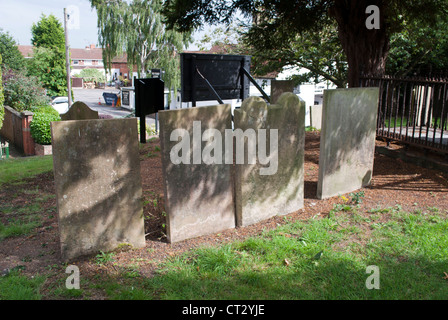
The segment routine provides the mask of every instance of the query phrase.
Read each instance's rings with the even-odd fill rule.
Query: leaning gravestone
[[[55,182],[62,258],[68,260],[81,256],[114,249],[121,243],[126,243],[136,247],[143,247],[145,243],[138,139],[136,118],[128,119],[61,121],[51,123]]]
[[[379,88],[351,88],[347,89],[324,90],[323,114],[320,144],[319,171],[317,198],[322,199],[354,191],[370,184],[372,175],[373,167],[376,132],[376,127],[379,92]]]
[[[65,121],[66,120],[80,120],[99,119],[98,111],[93,110],[89,108],[86,104],[80,101],[77,101],[70,106],[69,110],[65,113],[61,115],[61,120]]]
[[[235,185],[236,215],[237,226],[246,226],[269,218],[273,216],[291,213],[303,208],[304,196],[304,154],[305,132],[305,102],[292,93],[283,93],[274,105],[267,106],[263,99],[256,97],[251,97],[243,101],[241,108],[234,111],[235,126],[235,133],[239,128],[248,137],[244,147],[245,153],[248,157],[243,163],[239,163],[237,150],[235,153],[236,160]],[[253,147],[249,142],[250,136],[254,131],[257,135],[257,141]],[[258,157],[256,161],[249,160],[249,155],[255,153],[255,147]],[[238,138],[236,134],[235,149],[238,149]],[[265,133],[266,141],[263,140]]]
[[[195,237],[214,233],[235,227],[232,178],[232,165],[224,162],[224,145],[225,129],[231,129],[231,106],[226,104],[213,106],[174,110],[159,111],[161,149],[162,153],[162,165],[165,188],[165,201],[167,212],[167,237],[169,242],[175,242]],[[215,133],[212,140],[210,133]]]

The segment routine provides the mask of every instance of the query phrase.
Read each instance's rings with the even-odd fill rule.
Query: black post
[[[192,87],[191,93],[192,107],[196,107],[196,99],[195,95],[196,87],[195,76],[197,68],[196,63],[196,56],[194,55],[190,58],[192,59],[191,64],[191,71],[190,69],[191,75],[191,89]]]
[[[141,115],[140,118],[140,143],[146,143],[146,117],[145,115]]]
[[[259,91],[267,102],[270,103],[270,99],[269,97],[264,91],[258,84],[256,81],[245,68],[241,68],[241,71],[244,72],[242,73],[248,77],[248,78],[254,85]]]
[[[198,68],[196,68],[196,71],[199,75],[204,81],[206,83],[207,87],[209,90],[215,97],[220,104],[224,104],[223,100],[220,97],[216,91],[207,79],[199,72]]]

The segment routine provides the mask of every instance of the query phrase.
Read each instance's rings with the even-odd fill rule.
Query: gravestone
[[[145,243],[138,139],[136,118],[127,119],[60,121],[51,123],[52,131],[54,171],[62,258],[68,260],[85,255],[95,254],[100,250],[106,251],[114,249],[121,243],[126,243],[136,247],[143,247]]]
[[[324,90],[323,114],[320,144],[319,173],[317,197],[322,199],[354,191],[370,184],[373,170],[378,102],[379,96],[379,88],[351,88],[347,89]]]
[[[310,126],[318,130],[321,130],[322,124],[322,105],[313,105],[311,106],[310,107]]]
[[[263,99],[256,97],[251,97],[243,101],[241,108],[234,111],[235,131],[239,129],[249,134],[251,129],[255,130],[260,138],[260,129],[266,129],[266,143],[258,139],[256,144],[258,157],[256,163],[251,164],[248,158],[242,165],[236,161],[235,172],[235,188],[236,218],[238,226],[246,226],[269,218],[278,215],[283,215],[291,213],[303,208],[304,194],[304,159],[305,125],[305,102],[292,93],[283,93],[274,105],[267,106]],[[271,162],[265,161],[259,157],[264,154],[259,149],[265,145],[266,155],[270,155]],[[249,145],[247,142],[244,147],[246,156],[249,151]],[[272,129],[277,130],[277,139],[274,137]],[[275,147],[277,147],[277,157],[275,157]],[[275,169],[275,160],[278,164]],[[236,151],[234,156],[238,156]]]
[[[214,129],[224,138],[226,129],[231,129],[231,106],[227,104],[213,106],[174,110],[159,111],[161,149],[162,153],[162,166],[165,189],[165,201],[167,212],[167,237],[169,242],[175,242],[191,238],[214,233],[235,227],[235,221],[233,200],[232,165],[224,162],[207,164],[202,157],[212,140],[203,136],[207,129]],[[215,153],[224,154],[224,142],[215,149]],[[180,143],[185,143],[185,150],[178,150]],[[184,156],[184,162],[178,161],[178,155]]]
[[[66,113],[60,115],[62,121],[70,120],[82,120],[99,119],[98,111],[93,110],[89,108],[86,104],[80,101],[78,101],[72,104],[72,105]]]
[[[281,95],[286,92],[293,92],[294,88],[294,82],[291,80],[271,80],[271,99],[270,97],[271,104],[275,104]]]

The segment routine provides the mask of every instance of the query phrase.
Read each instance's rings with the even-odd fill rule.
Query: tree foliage
[[[314,1],[306,0],[261,0],[257,1],[245,0],[214,0],[210,1],[194,0],[167,0],[164,11],[167,18],[168,27],[180,30],[190,30],[200,28],[203,24],[229,23],[233,20],[238,12],[251,19],[248,28],[247,37],[256,52],[278,52],[279,57],[282,50],[293,48],[301,49],[309,48],[308,40],[318,33],[337,28],[339,46],[335,47],[335,51],[342,49],[348,63],[347,80],[349,86],[359,86],[359,75],[364,74],[381,75],[385,73],[386,60],[390,49],[390,36],[402,30],[404,21],[413,21],[433,26],[438,16],[447,14],[448,0],[416,0],[412,1],[390,0],[318,0]],[[366,21],[369,16],[365,9],[371,5],[375,5],[379,10],[379,29],[366,27]],[[326,53],[323,59],[330,60]]]
[[[37,23],[33,23],[31,28],[32,36],[31,43],[36,47],[43,47],[52,49],[57,48],[63,52],[65,51],[65,38],[64,29],[61,23],[55,16],[51,14],[48,16],[42,14],[40,19]]]
[[[104,73],[97,69],[93,68],[84,68],[86,69],[82,69],[76,76],[82,78],[87,81],[105,82],[106,81],[106,77]]]
[[[67,94],[67,85],[65,59],[65,38],[63,26],[54,15],[45,16],[43,14],[37,24],[33,24],[31,29],[32,33],[32,42],[34,46],[33,51],[33,58],[28,60],[28,74],[37,77],[47,91],[47,96],[63,96]]]
[[[254,72],[257,74],[263,74],[284,68],[291,68],[297,70],[308,70],[304,73],[295,72],[291,79],[295,81],[297,84],[309,82],[313,82],[318,83],[324,81],[330,81],[338,87],[343,88],[347,86],[347,73],[348,69],[346,56],[339,42],[336,25],[328,25],[319,29],[310,31],[306,31],[296,35],[295,39],[287,46],[280,48],[268,49],[259,51],[254,49]],[[247,40],[252,44],[254,42]]]
[[[165,71],[164,81],[167,87],[175,89],[179,86],[180,81],[179,60],[176,55],[189,43],[191,38],[190,33],[183,33],[172,30],[167,30],[163,22],[161,13],[162,5],[162,0],[134,0],[130,2],[119,0],[91,0],[92,7],[96,8],[98,16],[99,44],[103,49],[103,59],[110,70],[112,58],[127,52],[127,62],[131,69],[136,64],[139,76],[144,75],[150,68],[159,68]]]
[[[403,30],[391,36],[391,47],[386,68],[387,74],[397,77],[416,76],[436,76],[440,75],[447,76],[448,68],[448,35],[446,31],[448,28],[448,16],[442,16],[438,18],[435,26],[431,26],[419,24],[414,21],[403,21]]]
[[[292,41],[289,46],[267,50],[255,50],[253,45],[248,37],[246,33],[247,29],[241,23],[233,22],[227,27],[219,26],[207,33],[196,43],[201,51],[206,51],[213,48],[213,53],[224,54],[243,54],[252,56],[251,69],[251,73],[256,76],[262,77],[272,72],[277,72],[282,69],[309,70],[306,72],[294,72],[290,79],[299,84],[313,82],[318,83],[325,80],[331,81],[338,87],[345,87],[347,83],[347,64],[345,55],[341,47],[338,39],[337,30],[335,25],[329,25],[322,29],[318,30],[303,32]]]
[[[66,67],[65,66],[65,53],[55,48],[37,47],[33,49],[33,58],[28,60],[28,73],[33,76],[37,77],[47,91],[47,95],[51,97],[54,96],[65,96],[67,92]]]
[[[25,59],[19,50],[15,41],[12,37],[8,32],[3,32],[0,28],[0,53],[3,59],[3,68],[11,68],[15,70],[19,70],[25,67]]]

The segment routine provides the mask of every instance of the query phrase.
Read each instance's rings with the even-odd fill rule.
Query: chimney
[[[95,44],[90,44],[90,49],[94,49],[95,48]]]

